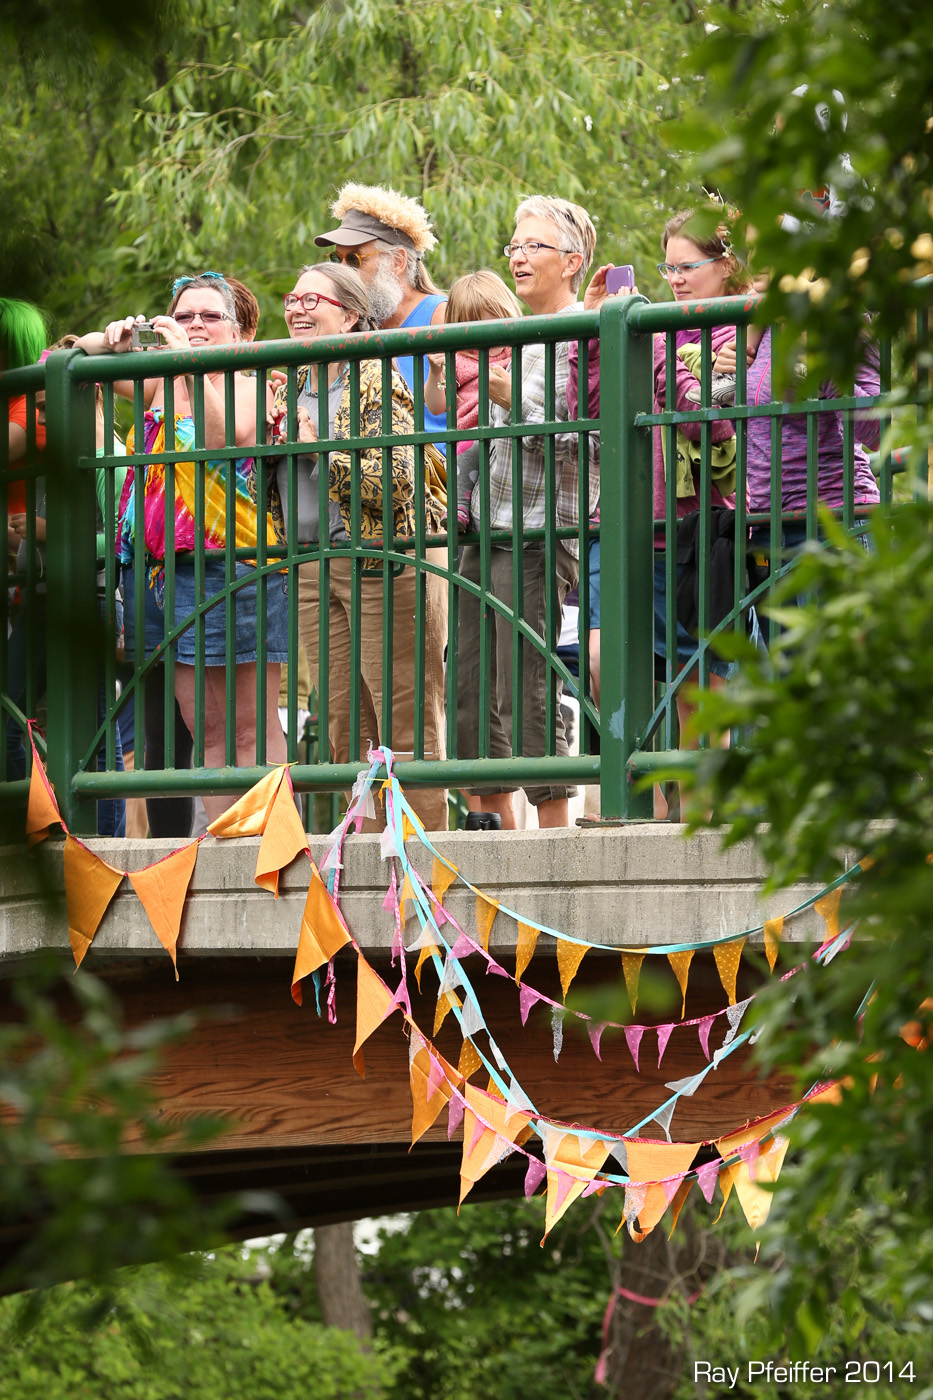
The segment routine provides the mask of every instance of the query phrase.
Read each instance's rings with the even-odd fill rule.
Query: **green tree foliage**
[[[29,288],[53,311],[60,325],[83,329],[109,313],[160,307],[177,270],[208,266],[230,270],[257,288],[265,315],[264,334],[284,334],[278,296],[298,265],[317,256],[311,239],[329,221],[328,204],[346,179],[386,183],[423,199],[437,225],[439,244],[429,264],[441,283],[476,266],[504,266],[501,252],[518,198],[532,191],[556,192],[586,204],[598,222],[600,259],[635,262],[644,285],[655,285],[656,237],[671,207],[681,201],[676,161],[662,152],[659,129],[703,83],[686,65],[703,27],[696,5],[572,0],[507,0],[494,7],[461,0],[332,0],[306,9],[251,0],[232,9],[218,0],[196,0],[153,34],[151,49],[75,66],[47,46],[38,63],[22,64],[11,50],[2,105],[9,137],[0,165],[13,219],[20,293]]]
[[[21,1017],[0,1027],[0,1180],[0,1224],[7,1226],[4,1256],[0,1262],[0,1291],[48,1287],[64,1279],[86,1276],[104,1285],[116,1267],[209,1244],[238,1203],[234,1200],[207,1212],[172,1168],[169,1153],[195,1150],[209,1142],[221,1126],[213,1120],[195,1120],[176,1131],[162,1121],[151,1079],[166,1045],[182,1036],[191,1023],[183,1017],[125,1030],[116,997],[91,973],[68,979],[54,963],[46,968],[32,966],[12,982]],[[11,1247],[8,1242],[25,1222],[34,1225],[27,1237]]]
[[[873,311],[877,333],[895,338],[904,331],[908,311],[928,306],[929,291],[914,280],[933,271],[933,178],[933,75],[928,61],[929,10],[918,0],[766,0],[758,4],[720,9],[712,16],[718,25],[696,54],[697,69],[707,76],[703,104],[672,137],[678,149],[693,148],[696,174],[738,206],[752,231],[755,268],[775,275],[764,316],[808,329],[814,384],[827,375],[843,384],[851,379],[866,309]],[[817,217],[804,193],[829,186],[846,206],[843,218]],[[801,228],[792,234],[781,222],[783,213],[796,214]],[[824,128],[816,119],[816,104],[825,104],[828,117]],[[930,363],[925,346],[920,368]],[[788,360],[797,351],[788,340]]]
[[[933,952],[928,930],[933,881],[933,809],[930,802],[930,585],[933,574],[930,507],[919,503],[876,518],[871,555],[825,524],[832,549],[805,554],[784,597],[810,590],[814,605],[785,612],[786,635],[769,658],[747,655],[732,693],[704,698],[699,723],[714,734],[732,726],[748,737],[743,749],[709,751],[700,772],[699,804],[712,804],[729,842],[752,839],[768,861],[771,888],[832,878],[845,859],[869,858],[843,901],[843,921],[860,920],[853,945],[826,969],[809,965],[786,983],[775,983],[760,999],[759,1062],[793,1074],[801,1092],[823,1077],[841,1078],[847,1087],[839,1107],[820,1107],[794,1128],[795,1153],[781,1179],[763,1254],[770,1266],[745,1294],[746,1309],[769,1303],[773,1335],[810,1348],[842,1317],[853,1341],[870,1313],[892,1307],[904,1328],[929,1327],[933,1247],[933,1205],[925,1147],[933,1122],[933,1061],[916,1047],[929,1039]],[[757,265],[775,273],[764,314],[806,333],[812,383],[828,374],[844,385],[858,354],[867,310],[880,334],[899,337],[920,381],[917,447],[929,441],[929,343],[911,332],[914,313],[926,316],[930,286],[915,279],[931,272],[933,85],[927,60],[928,11],[915,0],[840,0],[830,5],[793,0],[717,13],[718,26],[697,57],[711,80],[704,114],[691,129],[699,167],[733,200],[754,230]],[[819,218],[796,193],[832,184],[845,206],[838,218]],[[787,210],[802,220],[792,234],[779,221]],[[847,1267],[839,1269],[838,1239],[850,1246]],[[826,125],[815,120],[816,102],[827,104]],[[915,487],[924,494],[925,450]],[[799,350],[793,333],[783,341],[790,356]]]
[[[543,1218],[541,1203],[511,1202],[488,1206],[464,1206],[459,1216],[450,1211],[429,1211],[413,1216],[407,1232],[383,1234],[377,1260],[364,1274],[365,1289],[373,1300],[375,1329],[407,1354],[404,1375],[395,1395],[450,1400],[516,1400],[527,1395],[530,1383],[537,1394],[595,1395],[592,1377],[600,1342],[600,1327],[609,1292],[609,1275],[601,1241],[584,1218],[564,1218],[542,1248]]]
[[[800,1093],[827,1077],[846,1082],[841,1104],[813,1109],[793,1132],[802,1155],[786,1169],[776,1200],[769,1249],[781,1266],[760,1280],[753,1297],[769,1293],[776,1330],[794,1330],[804,1344],[826,1327],[832,1310],[894,1306],[909,1326],[929,1325],[933,1252],[933,1202],[927,1148],[933,1126],[933,1060],[920,1047],[933,1033],[933,945],[928,932],[933,899],[930,688],[933,683],[933,626],[927,601],[933,572],[933,513],[926,503],[875,516],[871,554],[826,521],[833,548],[805,553],[787,587],[813,591],[816,603],[775,613],[788,629],[769,657],[749,652],[730,692],[703,698],[700,726],[745,730],[747,746],[707,752],[698,775],[700,803],[713,804],[727,844],[751,838],[766,857],[772,889],[800,881],[828,882],[853,860],[864,862],[860,875],[844,888],[839,928],[858,920],[853,945],[825,968],[810,963],[789,981],[772,983],[758,1002],[760,1063],[794,1074]],[[836,1269],[833,1237],[855,1215],[849,1274]]]
[[[269,1268],[264,1255],[244,1256],[241,1251],[228,1250],[190,1260],[186,1273],[158,1265],[124,1272],[117,1296],[103,1295],[90,1283],[59,1286],[49,1296],[38,1325],[24,1335],[19,1329],[19,1299],[0,1300],[0,1343],[3,1349],[0,1400],[86,1400],[176,1400],[183,1395],[203,1400],[343,1400],[350,1396],[378,1397],[395,1372],[395,1361],[385,1350],[363,1351],[352,1334],[322,1327],[294,1316],[268,1282]]]

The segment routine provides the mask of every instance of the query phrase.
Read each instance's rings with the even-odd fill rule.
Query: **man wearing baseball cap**
[[[359,270],[367,286],[373,318],[382,329],[421,327],[445,322],[446,298],[434,283],[424,266],[423,255],[437,245],[427,213],[419,202],[388,188],[348,183],[340,191],[330,210],[339,224],[314,238],[315,245],[335,249],[329,256]],[[400,356],[395,361],[410,390],[414,390],[414,368],[412,356]],[[447,428],[446,417],[424,411],[425,430]],[[437,442],[438,449],[446,454],[445,443]],[[425,379],[430,367],[425,359]]]
[[[423,255],[436,245],[426,212],[417,201],[381,187],[346,184],[331,207],[337,224],[313,240],[320,247],[334,249],[328,256],[356,270],[365,282],[372,318],[381,329],[412,328],[444,323],[446,301],[424,268]],[[425,548],[425,562],[433,567],[423,573],[423,657],[416,657],[419,575],[414,567],[405,565],[393,580],[393,605],[396,621],[401,615],[410,624],[396,633],[391,659],[393,686],[410,692],[412,676],[421,675],[421,693],[414,700],[433,721],[425,726],[424,759],[436,761],[446,758],[444,657],[447,641],[447,615],[446,548]],[[447,790],[422,789],[419,813],[430,830],[447,827]],[[411,759],[416,740],[407,722],[393,729],[391,746],[400,760]],[[395,363],[412,394],[414,385],[413,356],[396,356]],[[361,708],[361,739],[377,743],[378,724]],[[436,416],[424,409],[424,431],[443,430],[447,428],[446,415]],[[427,733],[435,735],[435,748],[429,749]],[[430,368],[425,356],[425,378]],[[444,452],[444,442],[435,445]]]

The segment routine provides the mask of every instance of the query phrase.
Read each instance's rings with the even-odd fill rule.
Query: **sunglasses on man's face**
[[[354,251],[343,254],[335,250],[328,254],[328,261],[335,263],[341,263],[356,270],[361,269],[363,262],[372,257],[378,255],[378,250],[364,254]]]

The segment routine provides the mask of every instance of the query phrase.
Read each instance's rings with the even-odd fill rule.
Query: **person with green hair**
[[[19,368],[36,363],[47,344],[47,327],[42,312],[31,303],[13,298],[0,298],[0,371]]]
[[[47,344],[47,326],[41,311],[29,302],[11,298],[0,298],[0,372],[25,367],[38,361]],[[18,461],[26,453],[26,396],[18,395],[8,399],[9,448],[8,463]],[[11,517],[23,517],[26,507],[25,480],[8,481],[7,492],[8,530],[8,547],[15,550],[17,541],[11,530]],[[45,439],[44,421],[40,423],[37,412],[36,447],[43,447]]]

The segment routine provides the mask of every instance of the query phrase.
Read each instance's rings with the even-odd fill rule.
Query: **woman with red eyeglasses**
[[[174,616],[167,625],[176,626],[195,611],[195,551],[203,547],[206,601],[222,591],[226,580],[225,549],[255,549],[261,527],[269,547],[285,541],[274,481],[262,482],[252,450],[266,427],[257,414],[257,382],[237,372],[232,375],[233,423],[227,418],[227,370],[209,370],[199,377],[189,373],[173,379],[174,442],[166,439],[164,378],[143,381],[146,454],[196,448],[194,404],[203,385],[203,448],[209,450],[234,445],[244,455],[207,460],[203,473],[203,515],[199,515],[197,466],[192,460],[174,463],[174,501],[167,498],[165,464],[158,463],[131,470],[120,501],[117,546],[126,579],[132,580],[140,539],[135,482],[135,471],[144,471],[144,544],[148,582],[163,609],[167,539],[174,546]],[[263,655],[258,644],[256,581],[236,589],[234,655],[236,664],[234,762],[241,767],[286,761],[286,746],[277,711],[280,666],[287,658],[287,613],[284,575],[275,571],[266,575],[266,635]],[[222,597],[204,613],[204,646],[197,646],[197,627],[189,625],[175,641],[175,692],[185,724],[194,735],[198,665],[204,668],[204,766],[221,768],[227,764],[226,717],[227,609]],[[220,273],[207,272],[175,280],[168,312],[151,320],[163,348],[181,350],[220,347],[241,339],[233,291]],[[133,330],[144,318],[131,316],[110,323],[101,335],[84,337],[79,344],[90,353],[133,350]],[[257,733],[257,666],[265,667],[266,715],[264,745]],[[208,818],[213,819],[229,807],[231,796],[204,797]],[[162,638],[162,629],[147,627],[145,652],[148,656]],[[232,571],[238,577],[252,573],[252,561],[240,558]],[[116,391],[132,399],[134,380],[116,383]],[[134,611],[134,592],[125,599],[128,614]]]
[[[359,361],[357,390],[349,361],[339,358],[299,368],[296,400],[297,436],[287,436],[287,382],[279,382],[270,420],[273,441],[293,447],[277,466],[278,484],[288,530],[305,549],[327,538],[334,546],[349,545],[358,508],[360,545],[382,549],[384,482],[391,480],[393,535],[412,537],[417,509],[423,510],[428,534],[439,530],[447,507],[427,489],[423,505],[415,501],[415,453],[412,444],[392,445],[389,478],[384,473],[382,446],[317,452],[316,441],[350,439],[359,436],[408,435],[414,432],[413,399],[405,381],[393,364],[389,379],[391,398],[384,427],[384,366],[376,358]],[[328,562],[328,730],[335,762],[365,759],[367,746],[387,742],[400,757],[411,757],[415,746],[416,677],[415,634],[417,576],[414,566],[392,563],[391,732],[385,730],[383,632],[388,586],[378,557],[370,556],[360,564],[340,553]],[[302,268],[293,291],[283,297],[290,337],[300,341],[374,330],[367,285],[358,272],[337,262]],[[425,574],[424,680],[420,698],[424,712],[424,759],[445,758],[444,679],[443,658],[446,641],[446,585],[440,575]],[[321,567],[317,557],[299,565],[298,630],[308,657],[313,684],[320,690]],[[447,795],[445,789],[408,790],[407,798],[428,830],[447,829]],[[351,753],[351,629],[360,627],[360,751]],[[444,566],[446,550],[426,550],[426,561]],[[323,457],[326,476],[322,484],[318,470]],[[354,589],[358,579],[359,599],[354,610]]]

